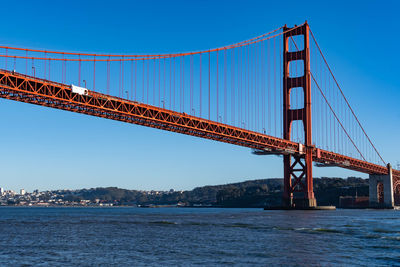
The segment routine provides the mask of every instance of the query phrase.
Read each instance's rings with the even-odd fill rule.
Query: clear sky
[[[259,35],[286,24],[290,26],[308,21],[338,80],[366,130],[386,161],[395,164],[400,158],[399,154],[400,112],[399,104],[400,95],[399,64],[400,22],[398,13],[400,6],[398,1],[293,1],[173,1],[69,1],[9,1],[0,17],[2,28],[0,36],[0,44],[21,47],[55,50],[108,53],[132,53],[177,52],[207,49],[237,42]],[[30,191],[34,189],[73,189],[85,187],[116,186],[131,189],[187,189],[208,184],[218,184],[273,177],[282,177],[282,159],[277,157],[252,155],[249,149],[217,142],[109,120],[0,99],[0,187],[17,190],[24,188]],[[334,168],[314,169],[314,176],[366,176],[361,174]]]

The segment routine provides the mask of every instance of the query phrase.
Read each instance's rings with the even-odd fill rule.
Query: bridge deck
[[[7,99],[55,108],[110,119],[146,126],[170,131],[242,146],[262,150],[267,149],[280,154],[302,154],[300,145],[294,142],[205,119],[169,110],[92,91],[88,91],[88,95],[82,95],[72,92],[71,87],[67,85],[4,70],[0,70],[0,97]],[[312,147],[313,153],[313,161],[321,163],[334,165],[344,168],[371,174],[386,174],[388,171],[386,167],[353,158],[332,152]],[[400,171],[394,170],[395,179],[400,179]]]

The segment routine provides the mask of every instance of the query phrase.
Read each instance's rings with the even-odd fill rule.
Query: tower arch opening
[[[379,204],[384,204],[384,186],[382,182],[378,182],[377,185],[377,199]]]

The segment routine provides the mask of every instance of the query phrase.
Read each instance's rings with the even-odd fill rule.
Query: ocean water
[[[0,266],[174,266],[216,266],[220,265],[253,266],[400,266],[400,211],[386,210],[289,211],[266,211],[259,209],[179,208],[39,208],[4,207],[0,209]]]

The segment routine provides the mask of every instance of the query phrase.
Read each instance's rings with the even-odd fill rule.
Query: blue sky
[[[397,13],[400,8],[400,4],[395,1],[337,1],[331,4],[326,1],[118,1],[109,2],[97,1],[70,1],[62,3],[57,1],[21,1],[7,3],[7,12],[2,12],[0,19],[3,26],[0,41],[2,45],[54,50],[112,53],[136,53],[175,52],[208,49],[244,40],[269,31],[285,24],[291,25],[300,24],[307,20],[343,89],[362,123],[386,161],[396,164],[400,147],[398,139],[400,115],[399,103],[400,95],[399,67],[400,55],[398,49],[400,24]],[[217,184],[272,177],[282,177],[282,159],[277,157],[260,157],[251,155],[249,149],[133,125],[0,99],[1,150],[0,187],[17,190],[24,187],[26,190],[115,186],[132,189],[187,189],[208,184]],[[364,175],[339,169],[314,169],[314,176],[335,176]]]

